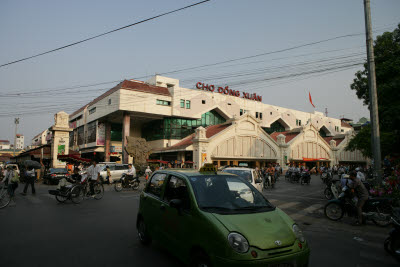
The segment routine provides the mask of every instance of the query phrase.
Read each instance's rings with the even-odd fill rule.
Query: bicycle
[[[11,200],[11,196],[9,194],[7,186],[3,185],[0,185],[0,209],[5,208],[9,204]]]
[[[91,197],[91,193],[88,187],[88,182],[87,178],[81,182],[67,186],[63,187],[59,190],[49,190],[50,195],[55,195],[56,200],[61,203],[68,201],[66,200],[70,200],[77,205],[83,201],[85,197]],[[104,189],[103,184],[96,181],[93,186],[94,192],[93,198],[97,200],[101,199],[104,194]]]

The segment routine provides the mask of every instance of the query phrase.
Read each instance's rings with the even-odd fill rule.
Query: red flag
[[[309,93],[309,100],[312,106],[315,108],[315,105],[313,104],[310,92]]]

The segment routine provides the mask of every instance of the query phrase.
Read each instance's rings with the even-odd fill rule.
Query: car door
[[[162,200],[162,194],[164,190],[164,181],[166,180],[167,174],[163,173],[155,173],[146,187],[140,201],[140,211],[143,217],[148,230],[152,238],[159,239],[164,239],[160,235],[159,229],[162,212],[164,212],[165,204]]]
[[[252,169],[253,177],[253,181],[252,183],[255,188],[260,192],[264,191],[263,190],[262,181],[261,183],[259,182],[260,180],[263,181],[262,180],[257,171],[253,170]]]
[[[191,242],[191,236],[192,226],[196,225],[192,213],[192,198],[189,191],[187,181],[183,178],[172,175],[169,178],[164,191],[163,200],[165,207],[161,215],[161,224],[160,226],[165,236],[164,243],[169,247],[173,253],[177,252],[181,255],[188,255]],[[171,207],[170,202],[174,199],[180,199],[182,202],[182,206],[180,210],[175,207]]]

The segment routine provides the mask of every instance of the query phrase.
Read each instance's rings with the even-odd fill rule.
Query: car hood
[[[293,245],[296,238],[291,228],[278,211],[277,209],[272,211],[259,213],[242,214],[226,215],[213,213],[213,216],[219,221],[231,232],[237,232],[243,235],[248,241],[250,246],[254,246],[263,249],[269,249]],[[281,242],[280,247],[274,243],[278,240]]]

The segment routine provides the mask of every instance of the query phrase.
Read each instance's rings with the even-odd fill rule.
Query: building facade
[[[24,147],[24,136],[20,134],[17,134],[16,137],[16,149],[23,149]]]
[[[337,152],[341,149],[340,144],[352,137],[353,129],[349,124],[339,119],[327,117],[321,112],[309,113],[262,103],[260,96],[210,84],[198,82],[194,85],[196,89],[181,88],[178,80],[157,75],[147,81],[125,80],[69,116],[69,126],[74,130],[70,132],[69,145],[71,149],[81,151],[83,157],[107,161],[114,160],[131,161],[124,148],[127,144],[127,136],[143,137],[152,148],[150,158],[178,162],[193,162],[198,168],[204,161],[213,162],[221,165],[243,160],[254,166],[261,166],[267,162],[273,161],[284,164],[291,161],[333,164],[338,162]],[[353,158],[350,160],[364,162],[362,157]]]

